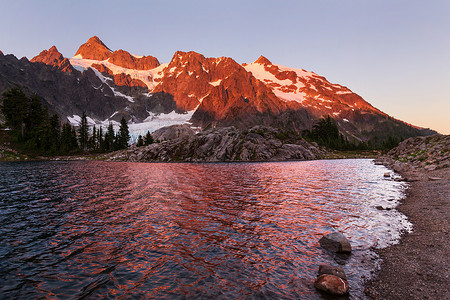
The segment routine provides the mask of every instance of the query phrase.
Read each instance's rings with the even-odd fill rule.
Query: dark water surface
[[[372,246],[383,247],[398,240],[401,230],[409,230],[410,225],[404,216],[395,210],[379,210],[375,206],[395,207],[403,194],[404,184],[383,178],[384,166],[374,166],[371,160],[332,160],[322,161],[274,163],[196,164],[109,163],[105,162],[42,162],[0,163],[0,298],[146,298],[171,299],[190,298],[232,299],[263,298],[321,299],[312,284],[320,263],[341,264],[349,277],[352,298],[362,298],[362,282],[373,270],[379,258],[368,248]],[[348,260],[338,259],[321,249],[318,242],[321,236],[335,230],[343,231],[351,241],[354,252]]]

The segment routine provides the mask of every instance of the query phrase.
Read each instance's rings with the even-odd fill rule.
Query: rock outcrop
[[[450,165],[450,135],[432,135],[434,136],[410,138],[402,142],[395,148],[390,151],[387,155],[392,158],[400,162],[407,163],[414,166],[430,170],[435,169],[449,167]]]
[[[410,138],[404,141],[385,155],[380,157],[375,160],[375,164],[382,164],[389,167],[400,174],[408,173],[408,176],[401,178],[401,180],[412,181],[416,181],[428,171],[432,171],[442,169],[450,168],[450,135],[433,135],[431,136]]]
[[[320,157],[325,153],[315,145],[309,143],[302,139],[297,134],[286,132],[281,132],[275,129],[261,126],[257,126],[247,130],[242,130],[232,127],[218,128],[202,131],[197,133],[186,125],[179,125],[160,129],[153,134],[154,139],[161,142],[144,147],[133,147],[128,150],[116,152],[105,156],[110,160],[143,161],[181,161],[204,162],[231,161],[273,161],[296,160],[308,160]]]

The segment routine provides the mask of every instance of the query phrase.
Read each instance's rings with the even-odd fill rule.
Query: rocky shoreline
[[[406,197],[397,208],[401,212],[407,216],[414,226],[412,233],[404,235],[399,243],[384,249],[375,250],[382,259],[380,269],[370,281],[366,282],[365,293],[371,299],[448,299],[448,287],[450,283],[449,228],[450,210],[450,136],[443,136],[438,135],[424,138],[412,138],[405,141],[396,148],[390,151],[387,155],[376,160],[376,163],[382,163],[401,175],[410,185]]]

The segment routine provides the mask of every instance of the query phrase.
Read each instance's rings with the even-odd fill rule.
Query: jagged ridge
[[[89,106],[88,115],[95,117],[101,116],[105,122],[124,116],[130,121],[141,122],[154,119],[156,114],[172,109],[182,117],[183,113],[193,125],[205,128],[209,126],[236,126],[240,128],[248,128],[260,124],[282,128],[289,128],[299,132],[312,126],[318,118],[329,115],[335,119],[341,132],[350,139],[365,140],[391,135],[405,137],[429,133],[392,118],[377,109],[346,87],[328,82],[324,77],[301,69],[295,69],[275,64],[262,55],[255,62],[241,65],[229,57],[207,58],[196,52],[176,52],[169,64],[161,64],[154,56],[135,56],[124,50],[112,51],[95,35],[80,47],[73,58],[67,60],[53,47],[33,58],[32,62],[49,65],[63,73],[74,73],[74,77],[79,83],[82,78],[89,78],[88,82],[84,81],[90,88],[100,92],[88,92],[96,97],[95,101],[108,103],[110,116],[106,116],[105,110]],[[54,106],[58,106],[57,101],[53,98],[49,103]],[[70,107],[71,103],[65,103],[66,108]],[[73,92],[73,84],[69,89]]]

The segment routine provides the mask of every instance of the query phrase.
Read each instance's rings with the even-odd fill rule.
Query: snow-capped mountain
[[[336,120],[342,133],[350,137],[365,140],[388,133],[392,135],[396,132],[406,137],[421,134],[420,130],[390,117],[377,109],[346,87],[328,82],[325,78],[314,73],[275,64],[262,56],[254,62],[241,65],[229,57],[207,58],[196,52],[176,52],[169,63],[162,64],[153,56],[137,56],[123,50],[112,51],[99,38],[94,36],[81,46],[71,59],[64,58],[55,46],[43,51],[29,62],[26,58],[16,61],[20,68],[13,67],[15,56],[0,54],[0,60],[6,60],[7,64],[0,65],[0,91],[13,83],[23,85],[43,96],[50,108],[73,124],[78,124],[79,117],[84,110],[88,114],[90,123],[106,125],[110,122],[117,122],[124,116],[130,124],[130,129],[135,135],[155,130],[164,126],[189,122],[197,127],[226,126],[247,127],[260,124],[300,131],[311,127],[318,118],[329,115]]]

